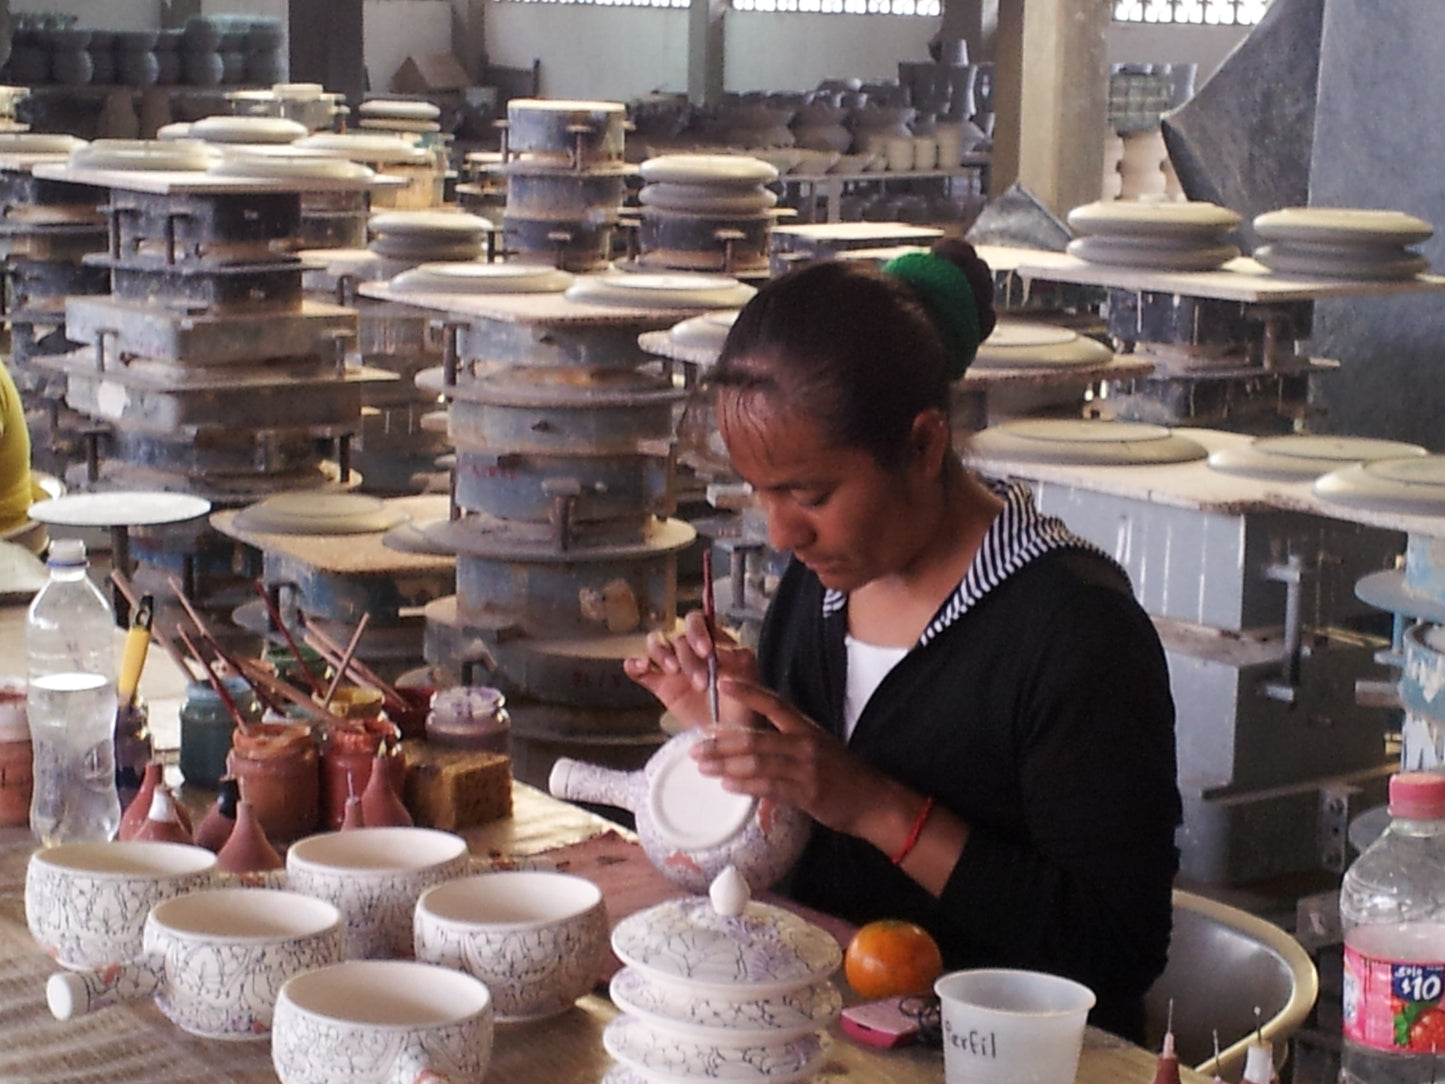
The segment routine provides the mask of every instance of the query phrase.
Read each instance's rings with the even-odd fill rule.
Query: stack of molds
[[[777,168],[759,159],[740,156],[678,154],[647,159],[640,167],[645,184],[639,195],[641,206],[639,253],[634,262],[639,269],[718,272],[731,275],[767,275],[776,194],[766,186],[778,178]]]
[[[509,104],[502,163],[496,168],[506,177],[507,193],[503,220],[507,252],[520,261],[547,264],[572,272],[596,271],[608,266],[629,168],[623,160],[625,109],[622,103],[514,98]]]

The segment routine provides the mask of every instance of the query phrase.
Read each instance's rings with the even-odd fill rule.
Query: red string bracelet
[[[899,866],[914,849],[934,808],[935,799],[929,795],[925,800],[905,840],[899,849],[891,858],[892,865]]]

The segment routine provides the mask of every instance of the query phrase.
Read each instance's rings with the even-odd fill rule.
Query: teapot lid
[[[775,905],[737,898],[737,884],[746,882],[729,866],[715,879],[713,896],[693,896],[667,901],[622,919],[615,927],[611,939],[613,949],[622,962],[660,980],[714,987],[747,987],[751,993],[779,992],[817,983],[838,970],[843,952],[835,937],[791,911]],[[726,885],[726,891],[717,891],[720,882]]]

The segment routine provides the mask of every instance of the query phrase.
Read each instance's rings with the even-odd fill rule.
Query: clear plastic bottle
[[[115,676],[114,616],[107,599],[88,578],[84,543],[64,538],[51,543],[49,559],[50,579],[32,602],[27,617],[28,690],[27,711],[34,749],[34,787],[29,824],[44,846],[75,841],[103,841],[114,837],[121,811],[115,776],[114,737],[117,703]]]
[[[1393,775],[1389,788],[1389,809],[1392,819],[1386,831],[1354,862],[1344,876],[1341,892],[1341,914],[1345,945],[1343,997],[1344,1033],[1340,1080],[1345,1084],[1428,1084],[1438,1076],[1435,1052],[1445,1054],[1445,825],[1445,776],[1422,771]]]

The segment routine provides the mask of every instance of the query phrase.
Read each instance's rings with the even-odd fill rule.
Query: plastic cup
[[[946,1084],[1069,1084],[1075,1079],[1087,1015],[1096,1000],[1094,993],[1081,983],[1044,973],[1020,970],[990,969],[952,972],[938,979],[934,988],[940,999],[944,1043]]]

